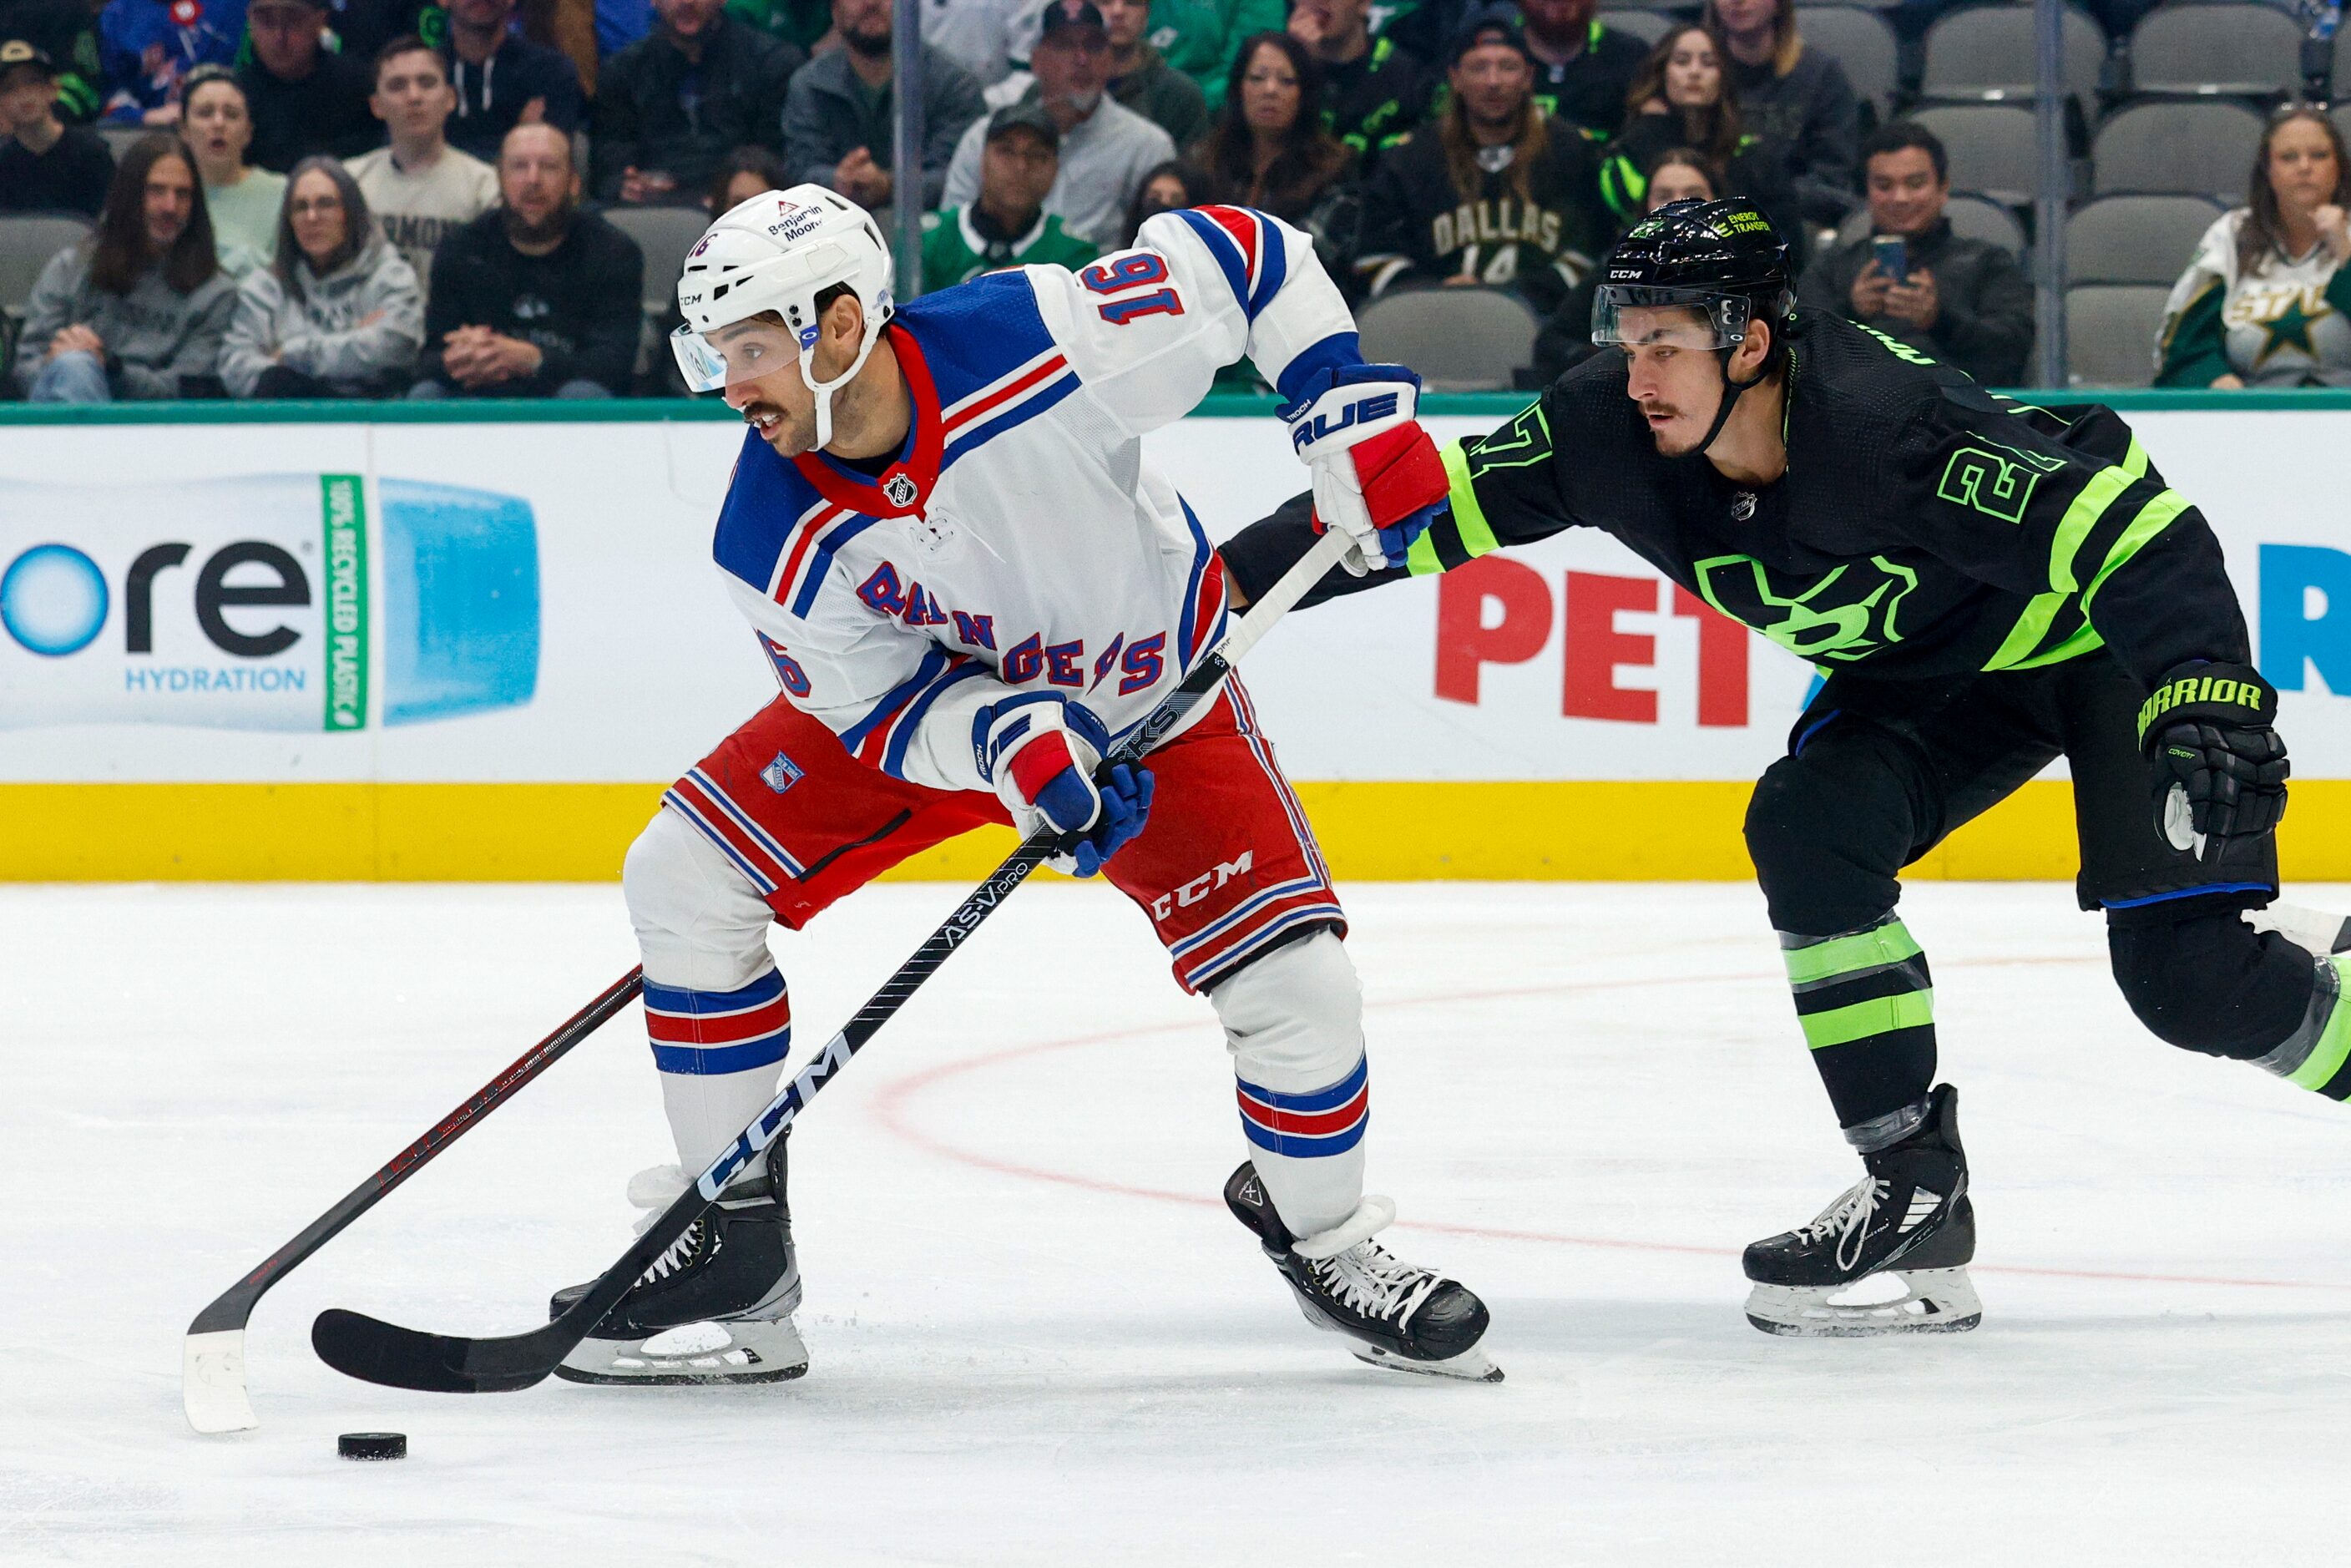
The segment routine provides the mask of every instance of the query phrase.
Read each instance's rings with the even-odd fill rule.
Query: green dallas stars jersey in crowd
[[[925,290],[941,289],[988,272],[1025,265],[1052,265],[1072,269],[1092,261],[1100,254],[1094,246],[1064,231],[1058,216],[1042,214],[1025,234],[1009,241],[992,240],[978,232],[968,204],[926,214],[923,221],[922,261]]]
[[[1398,577],[1443,571],[1492,550],[1585,525],[1612,534],[1672,580],[1826,672],[1860,666],[1877,678],[1930,679],[2043,667],[2106,648],[2145,685],[2193,659],[2245,663],[2249,637],[2216,540],[2199,511],[2164,483],[2123,421],[2104,407],[2048,411],[1996,397],[1906,346],[1842,319],[1819,318],[1792,336],[1783,478],[1752,490],[1729,482],[1705,459],[1662,457],[1627,392],[1623,356],[1607,351],[1568,371],[1517,418],[1483,437],[1447,446],[1450,503],[1398,568],[1361,579],[1333,572],[1307,601]],[[1311,545],[1311,497],[1299,497],[1222,548],[1228,570],[1252,599]]]

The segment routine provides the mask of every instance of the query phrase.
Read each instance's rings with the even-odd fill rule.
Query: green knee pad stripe
[[[2351,1061],[2351,964],[2338,956],[2330,959],[2344,982],[2328,1024],[2299,1069],[2290,1075],[2289,1082],[2305,1089],[2321,1090]]]
[[[1847,1044],[1899,1030],[1928,1025],[1933,1022],[1933,992],[1931,988],[1868,1000],[1799,1018],[1811,1051]]]
[[[1918,956],[1923,951],[1897,918],[1862,933],[1784,950],[1783,957],[1790,983],[1796,986],[1813,985],[1860,970],[1887,967]]]

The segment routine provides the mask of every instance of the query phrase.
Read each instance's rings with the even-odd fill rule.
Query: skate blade
[[[1956,1333],[1974,1329],[1981,1321],[1981,1305],[1963,1267],[1938,1270],[1890,1270],[1906,1293],[1892,1301],[1855,1304],[1833,1302],[1831,1298],[1861,1282],[1830,1287],[1791,1287],[1755,1283],[1746,1305],[1747,1320],[1761,1332],[1781,1336],[1838,1338],[1928,1333]]]
[[[641,1340],[586,1339],[556,1368],[556,1375],[570,1382],[605,1385],[674,1385],[773,1383],[797,1379],[809,1370],[809,1354],[789,1317],[773,1320],[736,1320],[684,1325]]]
[[[1505,1380],[1502,1369],[1475,1347],[1438,1362],[1416,1360],[1398,1355],[1375,1346],[1355,1346],[1353,1353],[1361,1363],[1383,1369],[1419,1375],[1491,1384]]]

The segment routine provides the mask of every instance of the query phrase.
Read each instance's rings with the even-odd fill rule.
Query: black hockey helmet
[[[1786,338],[1794,322],[1789,246],[1756,204],[1743,198],[1670,203],[1635,225],[1607,256],[1594,297],[1591,338],[1598,346],[1625,343],[1621,314],[1625,308],[1682,307],[1696,311],[1709,329],[1703,346],[1719,351],[1726,390],[1709,430],[1689,455],[1702,455],[1719,434],[1740,394],[1769,378],[1784,361]],[[1771,350],[1750,380],[1731,380],[1729,361],[1757,319],[1771,328]]]
[[[1601,345],[1623,342],[1618,315],[1625,307],[1687,306],[1699,309],[1714,329],[1716,348],[1729,350],[1744,340],[1749,321],[1761,319],[1782,333],[1793,312],[1789,246],[1753,202],[1734,198],[1710,201],[1687,200],[1671,204],[1637,224],[1607,256],[1594,298],[1592,340]]]

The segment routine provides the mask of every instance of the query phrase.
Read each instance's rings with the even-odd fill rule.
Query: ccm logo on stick
[[[1557,611],[1552,582],[1540,571],[1518,562],[1488,556],[1445,573],[1439,580],[1435,695],[1475,706],[1480,701],[1479,676],[1484,664],[1529,663],[1548,648]],[[1657,691],[1621,687],[1615,682],[1619,667],[1653,667],[1656,662],[1656,636],[1615,629],[1618,612],[1659,612],[1661,580],[1569,570],[1565,573],[1561,711],[1563,717],[1651,724],[1659,722]],[[1717,613],[1688,591],[1674,586],[1669,600],[1670,614],[1695,619],[1698,634],[1697,722],[1701,727],[1740,727],[1749,723],[1749,629]]]
[[[1150,907],[1155,921],[1165,921],[1176,907],[1190,907],[1211,892],[1223,887],[1234,878],[1250,872],[1253,862],[1253,850],[1245,850],[1234,862],[1219,863],[1214,870],[1186,882],[1172,893],[1159,895]]]

